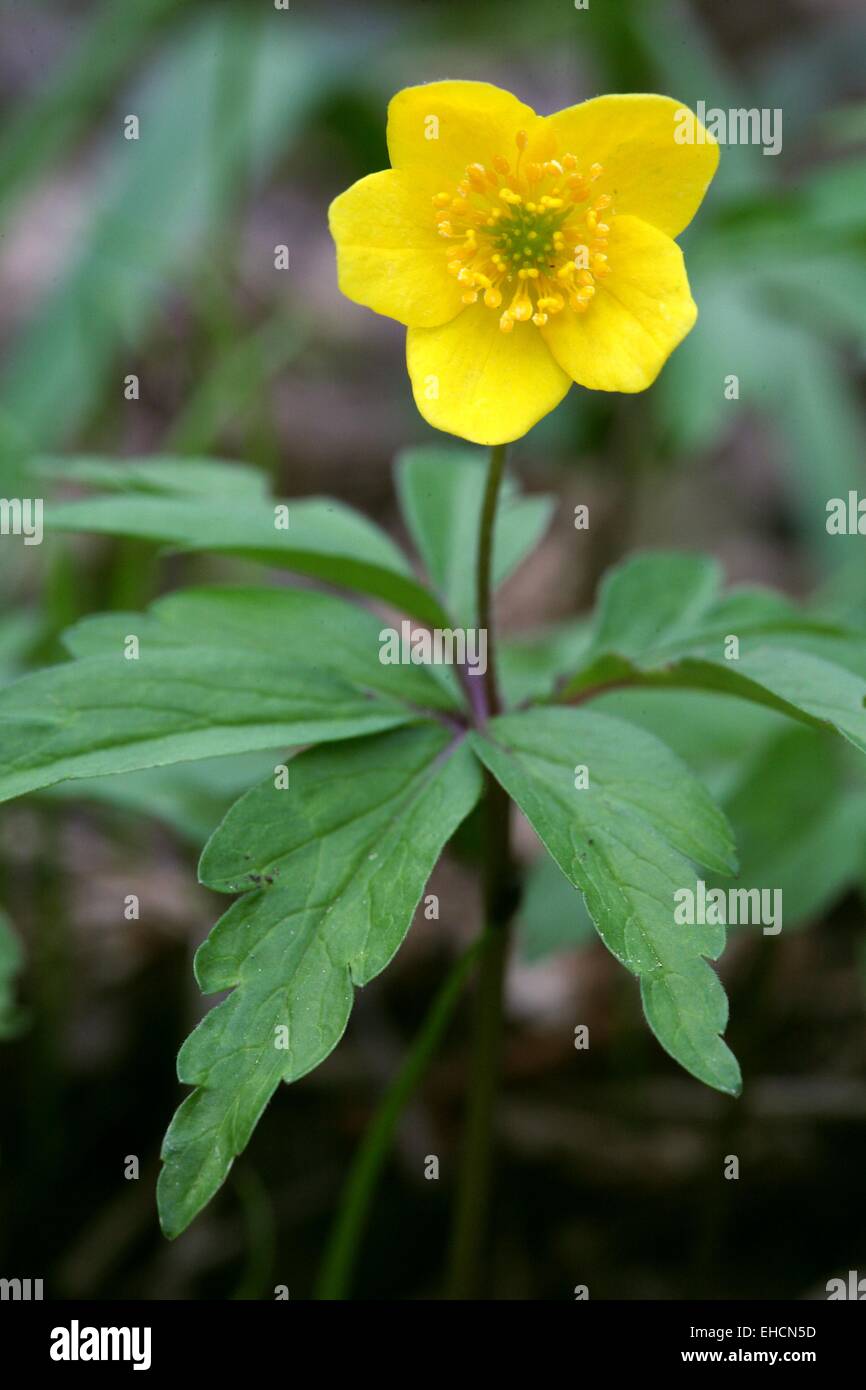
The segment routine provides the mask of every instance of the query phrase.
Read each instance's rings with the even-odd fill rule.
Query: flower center
[[[511,332],[516,322],[530,321],[540,328],[567,305],[577,313],[586,313],[595,294],[597,281],[609,274],[607,251],[613,211],[608,193],[593,197],[593,185],[604,170],[598,163],[583,171],[576,156],[570,153],[544,163],[528,162],[520,168],[528,137],[522,130],[516,134],[517,155],[513,170],[503,155],[495,155],[490,169],[479,163],[470,164],[455,190],[438,193],[433,200],[439,234],[448,241],[448,269],[464,288],[463,301],[467,306],[480,298],[489,309],[502,309],[498,326],[504,332]]]

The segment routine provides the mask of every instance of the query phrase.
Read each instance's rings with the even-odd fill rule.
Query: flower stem
[[[316,1291],[316,1298],[323,1300],[342,1300],[347,1296],[372,1197],[401,1113],[416,1088],[420,1083],[447,1028],[469,973],[484,943],[478,940],[458,961],[439,990],[425,1018],[420,1032],[394,1081],[388,1089],[355,1157],[331,1233]]]
[[[516,903],[515,876],[509,841],[510,801],[501,786],[488,774],[486,778],[485,812],[484,907],[486,931],[481,943],[475,1010],[474,1040],[464,1143],[459,1180],[451,1250],[450,1296],[459,1300],[478,1296],[490,1193],[494,1119],[503,1029],[503,990],[509,943],[508,925]],[[478,624],[487,631],[486,704],[488,715],[495,715],[500,709],[491,614],[491,566],[493,530],[505,459],[505,446],[492,448],[480,524],[477,583]]]
[[[487,668],[484,676],[487,712],[492,716],[499,712],[499,702],[495,645],[492,628],[492,592],[491,575],[494,525],[497,505],[506,457],[506,445],[492,446],[480,519],[476,582],[477,612],[478,627],[487,633]]]

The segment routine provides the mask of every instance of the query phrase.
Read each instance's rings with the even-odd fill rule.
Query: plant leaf
[[[697,885],[692,860],[724,874],[735,869],[733,841],[727,822],[703,786],[662,742],[622,721],[584,710],[533,709],[492,720],[485,735],[471,735],[477,753],[517,803],[567,878],[583,892],[588,909],[605,944],[627,968],[640,977],[644,1009],[651,1028],[664,1048],[692,1074],[717,1089],[736,1095],[741,1085],[737,1061],[720,1037],[727,1023],[727,1001],[721,983],[705,958],[716,959],[724,948],[724,927],[705,925],[684,928],[674,924],[674,892]],[[575,790],[574,767],[585,763],[589,772],[589,787]]]
[[[149,768],[105,777],[86,778],[60,783],[38,794],[49,799],[108,808],[115,827],[118,821],[118,810],[126,816],[162,821],[182,839],[199,850],[233,802],[251,786],[273,770],[275,763],[284,757],[282,750],[275,749]]]
[[[568,621],[526,636],[510,637],[504,635],[498,647],[500,685],[505,703],[509,708],[522,702],[546,699],[565,678],[583,663],[591,634],[586,619]]]
[[[467,745],[432,725],[347,744],[340,750],[317,749],[301,755],[292,763],[290,789],[280,791],[270,778],[237,802],[206,848],[200,865],[200,880],[219,891],[236,892],[263,882],[230,908],[197,954],[196,974],[204,993],[232,989],[230,997],[212,1009],[182,1047],[177,1064],[180,1081],[199,1088],[181,1104],[166,1135],[158,1194],[162,1227],[170,1237],[183,1230],[219,1187],[280,1081],[292,1081],[313,1069],[336,1046],[347,1024],[355,987],[366,984],[386,966],[404,938],[425,883],[446,841],[476,803],[481,787],[480,770]],[[280,1028],[288,1029],[285,1049],[278,1046]]]
[[[735,832],[740,858],[738,885],[747,889],[771,886],[782,893],[785,930],[793,929],[829,909],[848,888],[857,887],[866,848],[866,793],[862,785],[849,788],[845,785],[841,743],[828,742],[827,733],[791,724],[770,741],[726,801],[725,808]]]
[[[486,460],[483,451],[432,446],[404,451],[396,461],[396,479],[401,509],[429,577],[447,612],[458,622],[470,627],[476,622],[476,577],[479,525],[486,480]],[[494,527],[492,573],[494,586],[503,582],[537,545],[548,525],[553,511],[553,500],[545,496],[522,497],[507,479],[502,489]]]
[[[617,654],[629,658],[635,658],[664,649],[679,640],[690,637],[715,597],[719,587],[719,566],[708,557],[677,552],[639,555],[609,572],[602,583],[589,658],[596,652]]]
[[[534,963],[558,952],[569,951],[596,939],[596,932],[582,895],[562,872],[556,861],[543,852],[532,864],[526,874],[517,925],[521,954],[527,962]]]
[[[3,615],[0,619],[0,686],[15,678],[25,664],[30,651],[35,645],[43,631],[44,620],[37,610],[21,608],[16,612]]]
[[[602,591],[592,639],[581,670],[561,687],[556,698],[562,702],[612,685],[632,683],[719,691],[760,703],[807,723],[835,729],[862,751],[866,751],[866,640],[818,617],[802,613],[782,597],[760,590],[734,591],[720,599],[713,597],[711,562],[692,556],[642,555],[609,574]],[[739,658],[727,660],[724,651],[728,634],[739,638]]]
[[[653,734],[667,744],[705,784],[716,801],[724,806],[726,798],[738,787],[772,740],[790,729],[790,721],[782,714],[763,705],[706,690],[669,689],[638,686],[609,692],[593,701],[592,709],[623,719]]]
[[[116,71],[117,52],[135,52],[136,78],[115,97],[99,96],[96,109],[103,112],[114,99],[139,116],[145,134],[131,159],[128,146],[102,125],[96,184],[89,201],[92,212],[59,276],[51,275],[36,311],[5,356],[0,392],[11,433],[43,449],[78,433],[103,396],[119,353],[141,350],[168,290],[186,289],[213,240],[249,192],[249,180],[263,180],[301,135],[307,115],[338,82],[341,71],[356,63],[365,38],[302,22],[284,26],[277,15],[222,5],[188,15],[186,23],[171,25],[172,35],[142,66],[141,55],[148,47],[146,33],[129,5],[124,35],[118,37],[108,17],[98,26],[99,42],[86,57],[71,89],[59,98],[52,75],[47,105],[40,92],[30,117],[3,150],[15,167],[2,160],[0,195],[20,181],[22,162],[30,163],[45,131],[46,118],[56,119],[56,98],[62,101],[64,121],[84,109],[79,87],[84,80],[104,94],[104,71],[94,68],[94,58],[109,39],[114,49],[108,65]]]
[[[183,761],[280,746],[346,739],[415,721],[419,715],[394,699],[374,698],[351,684],[300,666],[289,653],[244,651],[241,663],[228,648],[194,647],[184,649],[157,649],[129,662],[122,655],[92,656],[31,674],[0,691],[0,801],[70,778],[102,776]]]
[[[37,458],[30,467],[34,476],[89,485],[110,491],[165,495],[175,495],[265,498],[268,492],[268,479],[265,473],[250,465],[208,458],[158,456],[117,460],[109,457],[95,456],[48,456]]]
[[[333,595],[304,590],[243,586],[211,586],[181,591],[157,601],[145,614],[105,613],[86,618],[66,631],[63,641],[73,655],[81,657],[121,652],[126,634],[136,633],[143,651],[216,647],[225,651],[261,653],[276,648],[319,677],[326,673],[359,689],[411,702],[418,711],[458,708],[458,702],[437,677],[441,668],[380,663],[380,621],[373,614]]]
[[[757,587],[743,587],[719,594],[720,568],[710,557],[683,552],[654,552],[639,554],[609,572],[602,583],[591,640],[585,659],[589,665],[594,658],[612,653],[642,664],[659,664],[717,642],[720,649],[727,634],[751,637],[792,633],[837,635],[840,627],[804,612],[778,593]]]
[[[96,497],[45,508],[45,527],[52,530],[93,532],[142,538],[167,544],[178,550],[226,553],[311,576],[384,599],[396,607],[434,625],[447,625],[447,617],[435,598],[414,579],[405,556],[387,535],[365,517],[333,499],[319,498],[288,502],[245,496],[226,498],[135,494]],[[288,507],[288,529],[277,529],[275,507]]]

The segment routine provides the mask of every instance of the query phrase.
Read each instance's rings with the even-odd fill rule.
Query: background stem
[[[464,1144],[458,1188],[451,1252],[450,1295],[463,1300],[478,1296],[490,1194],[494,1112],[499,1074],[503,1024],[503,989],[509,942],[508,924],[516,902],[516,880],[509,840],[510,800],[498,783],[487,773],[485,798],[486,828],[484,875],[484,913],[487,930],[482,940],[475,1008],[475,1028]],[[494,716],[499,709],[492,613],[491,577],[492,543],[497,501],[505,463],[505,446],[494,446],[491,454],[481,518],[478,553],[477,609],[479,625],[487,630],[486,711]]]
[[[317,1299],[340,1300],[347,1296],[372,1197],[401,1113],[422,1078],[449,1023],[467,977],[484,943],[478,940],[458,961],[436,995],[417,1038],[396,1078],[388,1090],[357,1152],[332,1230],[316,1292]]]

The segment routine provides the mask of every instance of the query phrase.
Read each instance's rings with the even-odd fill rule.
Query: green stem
[[[247,1164],[236,1171],[234,1186],[240,1203],[245,1230],[246,1262],[231,1298],[240,1301],[273,1298],[272,1282],[275,1248],[275,1217],[267,1187],[258,1174]]]
[[[484,875],[484,909],[487,931],[482,941],[475,1009],[475,1030],[465,1134],[452,1238],[450,1292],[453,1298],[466,1299],[478,1296],[490,1195],[494,1121],[503,1031],[503,990],[509,943],[508,925],[515,905],[515,874],[509,839],[510,798],[488,773],[486,780],[486,833]],[[487,629],[487,712],[493,716],[500,710],[492,624],[491,562],[494,521],[505,459],[505,446],[492,448],[481,518],[478,553],[477,604],[479,626]]]
[[[399,1073],[388,1090],[355,1158],[330,1237],[315,1296],[322,1300],[340,1300],[346,1298],[374,1191],[401,1113],[422,1079],[448,1026],[466,979],[483,945],[483,940],[475,943],[456,964],[437,994],[426,1016],[420,1032]]]
[[[482,1253],[489,1205],[493,1126],[502,1037],[502,995],[509,938],[506,927],[498,926],[486,937],[480,965],[476,1001],[475,1036],[464,1142],[452,1239],[449,1294],[453,1299],[470,1299],[478,1296]]]
[[[500,486],[503,477],[507,445],[492,446],[480,521],[476,584],[478,627],[487,633],[487,667],[485,675],[486,704],[488,713],[493,716],[498,712],[499,704],[495,652],[492,629],[492,595],[491,574],[494,525]]]

